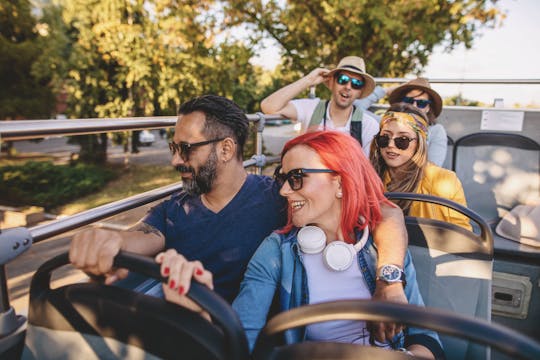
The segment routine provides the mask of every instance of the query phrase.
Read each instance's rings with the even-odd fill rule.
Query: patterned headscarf
[[[382,127],[391,121],[396,121],[409,126],[419,135],[420,135],[427,139],[427,122],[421,117],[411,113],[398,112],[388,111],[382,117],[380,124],[380,128],[382,129]]]

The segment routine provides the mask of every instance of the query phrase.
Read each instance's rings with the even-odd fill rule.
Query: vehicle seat
[[[527,203],[540,197],[540,144],[530,138],[517,134],[507,133],[481,132],[464,136],[456,141],[453,152],[453,169],[461,180],[467,200],[469,208],[478,213],[493,227],[497,224],[501,217],[517,205]]]
[[[403,199],[425,201],[448,206],[466,215],[474,221],[481,231],[479,235],[453,224],[438,220],[406,216],[405,220],[409,241],[409,247],[416,270],[417,281],[426,306],[443,309],[463,315],[489,320],[491,319],[491,294],[493,247],[492,231],[482,218],[468,209],[452,201],[428,195],[405,193],[386,193],[389,199]],[[489,359],[489,350],[484,346],[448,335],[440,334],[447,359]]]
[[[44,263],[34,275],[31,285],[27,335],[23,359],[116,359],[123,358],[146,359],[170,358],[209,359],[226,359],[247,358],[249,353],[243,329],[232,308],[216,294],[197,284],[189,292],[197,302],[196,292],[203,292],[201,307],[207,308],[213,319],[212,324],[197,314],[161,299],[134,292],[128,289],[95,283],[76,283],[50,290],[49,284],[52,270],[69,262],[66,253]],[[159,267],[152,260],[127,254],[120,254],[120,260],[127,258],[128,262],[121,265],[132,270],[130,261],[141,261],[153,271],[142,270],[145,275],[159,277]]]

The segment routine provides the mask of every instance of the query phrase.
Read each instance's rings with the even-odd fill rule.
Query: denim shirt
[[[280,311],[284,311],[304,305],[309,304],[309,290],[307,284],[307,278],[296,236],[299,229],[295,228],[287,234],[272,233],[261,244],[250,261],[241,284],[240,291],[232,305],[239,316],[247,335],[250,351],[252,351],[259,334],[266,323],[268,314],[276,291],[278,291]],[[367,243],[358,253],[358,263],[372,295],[374,294],[377,262],[377,251],[370,235]],[[410,304],[425,306],[416,280],[416,272],[409,251],[407,250],[404,269],[406,276],[405,294]],[[299,327],[285,331],[285,340],[287,344],[297,343],[305,340],[305,327]],[[437,332],[410,327],[406,331],[406,337],[415,334],[423,334],[429,336],[441,345]],[[358,242],[362,232],[356,234]],[[399,343],[396,347],[402,347],[404,343]]]

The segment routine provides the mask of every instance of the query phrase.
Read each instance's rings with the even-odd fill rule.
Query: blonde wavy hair
[[[424,170],[428,162],[427,147],[427,137],[420,134],[417,130],[413,129],[417,135],[417,149],[409,161],[391,174],[376,142],[372,141],[370,149],[370,161],[378,174],[384,182],[387,173],[391,180],[385,184],[386,192],[404,192],[415,193],[424,174]],[[389,107],[388,112],[397,112],[411,114],[422,118],[428,125],[429,121],[425,114],[409,104],[403,103],[395,103]],[[396,200],[395,203],[403,210],[404,214],[408,214],[411,205],[411,201],[401,200]]]

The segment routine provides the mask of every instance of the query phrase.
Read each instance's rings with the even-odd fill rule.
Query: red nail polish
[[[201,276],[203,274],[203,270],[199,269],[197,269],[195,273],[196,275]]]
[[[164,273],[164,275],[169,275],[170,271],[170,268],[169,267],[165,267],[163,271]]]
[[[179,286],[178,291],[179,294],[182,295],[183,295],[184,291],[184,287],[183,286]]]
[[[170,289],[174,289],[175,285],[175,281],[174,280],[170,280],[169,285]]]

